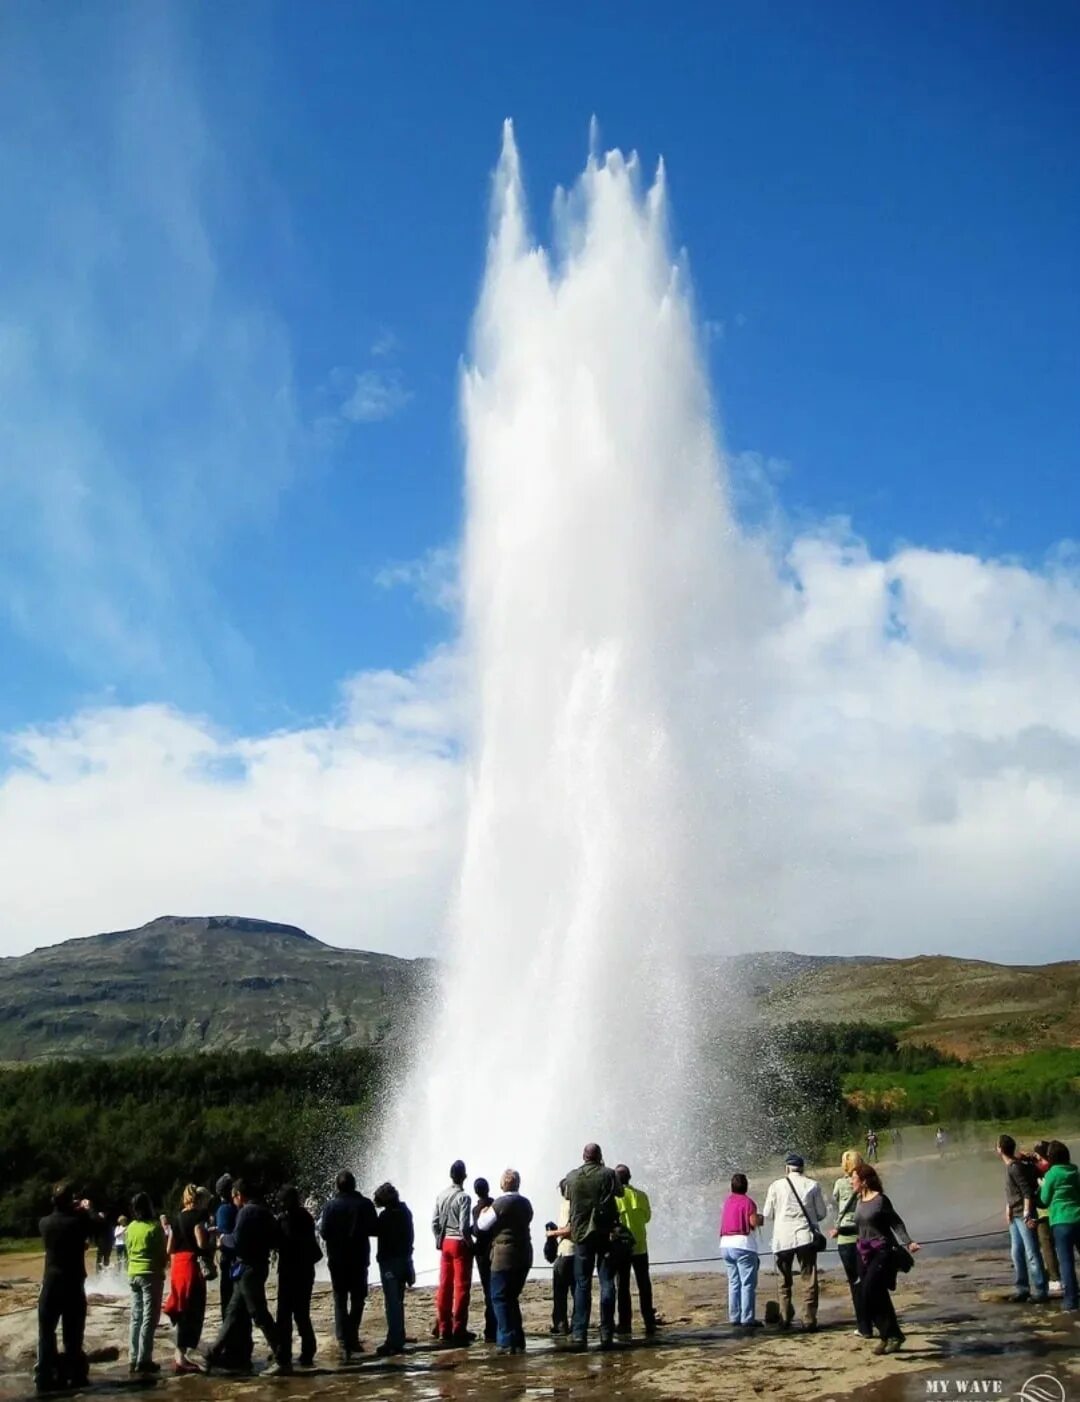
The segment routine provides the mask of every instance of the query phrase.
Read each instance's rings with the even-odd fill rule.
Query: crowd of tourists
[[[173,1373],[251,1372],[255,1329],[271,1350],[270,1374],[312,1366],[317,1351],[310,1310],[317,1263],[325,1257],[332,1289],[337,1356],[346,1363],[361,1355],[360,1328],[369,1291],[373,1242],[387,1331],[375,1354],[383,1358],[406,1351],[405,1292],[415,1284],[413,1215],[391,1182],[380,1184],[370,1199],[358,1190],[352,1172],[343,1171],[322,1210],[287,1185],[271,1209],[257,1184],[224,1174],[211,1190],[188,1184],[174,1215],[157,1214],[147,1194],[139,1192],[114,1226],[63,1182],[53,1190],[52,1212],[40,1222],[46,1257],[38,1306],[37,1389],[42,1392],[85,1383],[86,1249],[96,1244],[101,1269],[105,1236],[126,1272],[131,1296],[129,1368],[133,1375],[152,1377],[162,1370],[153,1357],[155,1332],[163,1313],[173,1326]],[[886,1193],[878,1169],[855,1150],[846,1151],[831,1194],[806,1173],[803,1157],[790,1152],[759,1210],[743,1173],[734,1173],[719,1223],[721,1257],[728,1275],[728,1320],[737,1332],[758,1329],[757,1289],[762,1247],[758,1231],[770,1223],[778,1295],[766,1311],[781,1330],[818,1328],[819,1256],[832,1236],[850,1289],[855,1330],[882,1354],[898,1351],[904,1339],[891,1298],[900,1273],[910,1270],[919,1248]],[[591,1142],[559,1185],[559,1216],[544,1226],[544,1260],[551,1266],[552,1336],[570,1349],[588,1347],[595,1277],[599,1288],[599,1346],[606,1350],[632,1334],[632,1278],[644,1335],[652,1337],[661,1321],[654,1309],[647,1238],[652,1206],[624,1163],[608,1168],[598,1145]],[[503,1172],[496,1197],[483,1177],[467,1188],[466,1164],[458,1159],[434,1204],[430,1225],[439,1261],[431,1334],[436,1347],[467,1348],[479,1335],[469,1328],[473,1266],[479,1278],[484,1303],[483,1339],[503,1355],[526,1350],[520,1298],[533,1264],[533,1207],[514,1168]],[[1001,1135],[996,1150],[1005,1166],[1006,1206],[1017,1302],[1040,1302],[1060,1294],[1065,1310],[1078,1310],[1076,1256],[1080,1251],[1080,1172],[1061,1141],[1043,1141],[1024,1154],[1010,1135]],[[203,1350],[210,1282],[216,1281],[220,1319]],[[276,1261],[276,1309],[268,1307],[267,1284]]]

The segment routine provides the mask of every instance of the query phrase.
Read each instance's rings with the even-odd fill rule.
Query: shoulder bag
[[[827,1249],[827,1239],[810,1217],[796,1188],[790,1177],[786,1180],[794,1196],[811,1231],[812,1236],[811,1247],[818,1255]]]

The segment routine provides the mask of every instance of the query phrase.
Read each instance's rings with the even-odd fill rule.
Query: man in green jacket
[[[582,1165],[568,1173],[560,1189],[570,1204],[569,1215],[570,1238],[575,1248],[574,1306],[571,1329],[572,1343],[581,1348],[587,1347],[592,1298],[592,1277],[595,1269],[600,1282],[600,1343],[603,1350],[613,1345],[615,1317],[615,1279],[610,1253],[610,1235],[618,1220],[616,1200],[622,1190],[614,1171],[604,1165],[600,1146],[592,1142],[584,1147]]]
[[[653,1303],[647,1243],[647,1225],[651,1218],[651,1205],[646,1191],[630,1186],[631,1174],[626,1164],[618,1164],[614,1172],[622,1188],[621,1196],[617,1198],[617,1208],[620,1222],[634,1238],[633,1255],[617,1267],[617,1334],[624,1337],[631,1336],[631,1309],[630,1276],[632,1268],[637,1284],[640,1310],[646,1337],[652,1337],[656,1331],[656,1319]]]

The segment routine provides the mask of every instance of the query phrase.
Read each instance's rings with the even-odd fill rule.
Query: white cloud
[[[432,548],[416,559],[388,564],[375,574],[375,583],[384,589],[403,587],[412,591],[420,601],[430,607],[452,613],[460,606],[460,554],[456,547],[440,546]]]
[[[356,375],[352,388],[340,408],[341,417],[352,423],[368,423],[387,419],[399,413],[411,400],[413,394],[405,387],[402,377],[397,370],[367,370]]]
[[[1075,956],[1080,871],[1074,855],[1080,824],[1080,579],[1073,556],[1063,551],[1041,568],[909,547],[877,560],[859,540],[837,530],[794,538],[778,571],[756,575],[766,597],[746,601],[766,618],[756,663],[761,697],[745,720],[751,780],[737,796],[742,838],[726,857],[717,948],[771,945],[823,951],[950,952],[1020,961]],[[259,737],[230,739],[197,718],[159,707],[88,710],[61,727],[9,736],[12,763],[0,783],[4,861],[0,948],[9,953],[40,943],[141,921],[166,910],[256,914],[297,922],[329,941],[416,954],[436,948],[457,858],[464,782],[458,747],[464,724],[462,664],[447,650],[411,673],[367,672],[345,684],[341,714],[326,724]]]
[[[373,673],[354,678],[345,688],[342,712],[332,723],[260,737],[229,739],[202,720],[165,707],[108,708],[80,714],[64,725],[9,737],[13,764],[0,786],[0,829],[4,834],[4,908],[0,952],[11,953],[74,935],[138,924],[162,911],[246,912],[295,921],[330,942],[418,954],[435,944],[455,857],[461,784],[456,752],[452,659],[438,657],[411,674]]]

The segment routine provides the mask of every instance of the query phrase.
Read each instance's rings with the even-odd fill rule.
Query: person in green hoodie
[[[626,1164],[618,1164],[614,1172],[622,1187],[622,1195],[615,1199],[620,1223],[635,1238],[632,1256],[617,1265],[617,1316],[616,1333],[623,1338],[631,1336],[631,1305],[630,1276],[632,1268],[637,1283],[640,1310],[646,1336],[650,1337],[656,1334],[656,1321],[649,1268],[647,1237],[647,1225],[651,1218],[651,1207],[646,1191],[630,1186],[631,1174]]]
[[[129,1372],[134,1375],[149,1376],[160,1372],[160,1366],[152,1360],[154,1337],[161,1311],[167,1254],[165,1232],[154,1216],[151,1200],[145,1192],[137,1193],[132,1202],[133,1219],[125,1227],[124,1244],[129,1284],[131,1293],[130,1352]]]
[[[1071,1162],[1069,1149],[1062,1141],[1051,1140],[1046,1147],[1046,1161],[1050,1165],[1041,1183],[1040,1199],[1049,1211],[1049,1220],[1054,1239],[1063,1288],[1063,1309],[1074,1314],[1080,1308],[1075,1257],[1080,1250],[1080,1168]]]

